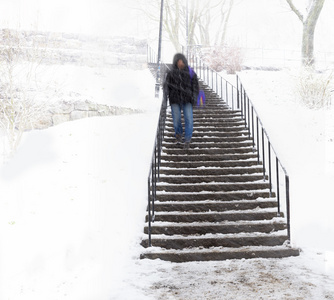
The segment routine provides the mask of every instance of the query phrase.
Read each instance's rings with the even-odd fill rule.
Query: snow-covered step
[[[226,119],[228,120],[220,119],[222,120],[206,119],[200,120],[201,124],[202,127],[209,126],[213,126],[217,128],[222,127],[230,127],[234,126],[238,127],[246,124],[245,123],[245,122],[239,118],[234,118],[236,119]],[[194,126],[196,129],[196,120],[194,120]]]
[[[250,191],[242,191],[220,192],[212,192],[190,193],[173,193],[163,192],[157,193],[157,199],[162,202],[167,201],[197,201],[218,200],[222,201],[243,200],[249,200],[261,198],[267,198],[274,197],[274,194],[270,195],[269,190]]]
[[[160,166],[162,168],[174,168],[183,169],[187,168],[190,169],[194,168],[197,169],[203,167],[219,168],[246,167],[257,166],[259,165],[258,161],[254,159],[238,160],[230,160],[226,158],[225,160],[207,161],[209,160],[203,161],[172,161],[162,160]]]
[[[162,161],[175,162],[186,162],[207,161],[219,161],[217,162],[232,160],[249,160],[258,158],[256,153],[249,153],[243,154],[245,153],[237,154],[230,153],[224,154],[202,155],[190,154],[188,150],[184,151],[184,149],[181,150],[183,150],[182,155],[166,155],[162,152]]]
[[[199,132],[208,132],[206,133],[215,132],[220,132],[224,133],[227,132],[231,132],[246,131],[244,124],[243,122],[239,125],[232,124],[231,126],[220,124],[220,126],[216,126],[209,124],[204,125],[200,122],[196,122],[194,125],[194,133]],[[171,118],[169,121],[167,119],[166,123],[165,133],[171,132],[173,132],[173,128],[171,127],[173,124]]]
[[[153,246],[141,254],[141,258],[158,259],[174,262],[204,261],[209,261],[213,260],[217,261],[230,259],[259,258],[280,258],[294,256],[299,256],[299,250],[293,249],[287,245],[283,245],[281,246],[276,246],[272,247],[266,246],[242,247],[235,248],[219,247],[209,250],[204,248],[200,248],[188,250],[166,250],[159,248],[155,250]]]
[[[188,168],[184,168],[178,167],[174,168],[170,167],[160,167],[160,178],[165,175],[172,176],[178,175],[179,176],[209,176],[218,175],[222,176],[231,175],[240,175],[244,174],[248,175],[253,174],[263,174],[263,167],[258,165],[247,167],[208,167]]]
[[[284,244],[287,240],[287,236],[285,231],[282,233],[270,234],[264,233],[246,234],[238,234],[226,235],[216,234],[218,235],[209,234],[201,236],[189,235],[191,236],[179,236],[175,235],[171,236],[163,235],[155,235],[151,241],[153,246],[162,248],[167,249],[175,249],[196,248],[200,247],[204,248],[221,247],[225,247],[236,248],[248,246],[279,246]],[[148,247],[148,240],[144,239],[141,244],[145,247]]]
[[[229,148],[199,148],[192,144],[191,147],[192,150],[191,155],[206,155],[237,154],[252,154],[252,158],[257,156],[253,156],[254,152],[252,148],[248,147]],[[163,156],[168,155],[166,156],[173,155],[180,155],[184,154],[184,153],[183,149],[177,148],[164,148],[162,154]]]
[[[225,111],[227,112],[222,111],[219,113],[214,114],[212,113],[203,114],[203,113],[196,111],[193,115],[195,122],[206,122],[204,121],[213,122],[224,122],[222,123],[229,122],[240,122],[240,118],[241,114],[239,113],[232,113],[229,111]]]
[[[224,141],[218,142],[211,142],[203,140],[200,142],[192,142],[191,144],[191,148],[195,151],[205,149],[209,150],[212,149],[230,149],[232,148],[237,149],[241,148],[245,149],[249,149],[250,152],[254,152],[253,147],[252,149],[253,144],[252,141],[246,140],[242,142],[222,142]],[[178,148],[175,147],[175,142],[174,138],[169,141],[170,142],[164,141],[163,144],[162,153],[169,153],[167,152],[171,150],[178,151],[179,154],[180,147]],[[169,150],[167,151],[164,150]]]
[[[155,234],[174,235],[191,235],[198,234],[196,235],[215,234],[224,234],[247,233],[253,233],[257,232],[266,233],[272,233],[276,231],[286,230],[286,224],[283,218],[275,218],[270,220],[247,220],[249,221],[242,220],[236,221],[214,222],[200,222],[186,223],[164,222],[154,222],[151,230],[153,238]],[[148,227],[147,224],[144,228],[144,233],[148,234]]]
[[[237,211],[233,212],[202,212],[198,213],[190,212],[155,212],[155,222],[178,222],[182,223],[205,222],[218,222],[248,220],[270,220],[277,217],[277,211],[267,211],[263,208],[262,211],[242,212]]]
[[[208,137],[206,138],[215,137],[229,137],[244,136],[248,136],[248,131],[243,128],[236,129],[232,128],[228,128],[231,130],[222,131],[224,130],[218,132],[213,130],[209,131],[207,127],[196,127],[193,133],[194,138],[195,137]],[[170,129],[165,131],[165,137],[170,137],[170,136],[174,137],[174,130]],[[211,128],[214,129],[216,128]]]
[[[232,143],[239,142],[245,142],[249,141],[249,138],[246,136],[237,136],[217,137],[208,137],[202,136],[204,137],[199,136],[199,137],[194,136],[191,140],[191,145],[192,145],[196,143],[221,143],[234,142]],[[175,145],[175,137],[170,136],[166,136],[164,140],[164,142],[169,143],[174,143]]]
[[[221,182],[219,183],[228,182],[251,182],[263,180],[263,174],[259,173],[251,175],[248,174],[244,175],[237,174],[239,175],[209,175],[203,176],[203,172],[202,174],[198,176],[194,175],[190,176],[186,176],[182,175],[176,176],[168,175],[170,176],[162,175],[160,176],[159,183],[179,184],[192,183],[204,183]]]
[[[221,211],[219,212],[232,211],[241,211],[250,210],[258,208],[277,208],[277,200],[273,198],[258,200],[245,200],[223,201],[212,200],[200,201],[177,201],[161,202],[159,201],[155,202],[155,212],[170,211],[199,212]]]
[[[260,190],[264,190],[269,188],[269,183],[261,181],[262,182],[241,182],[223,183],[219,183],[213,182],[215,183],[191,184],[171,184],[157,183],[157,192],[163,191],[169,193],[191,193],[214,192],[222,192],[241,191],[245,190],[249,191]]]

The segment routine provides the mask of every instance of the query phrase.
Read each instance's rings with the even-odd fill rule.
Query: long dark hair
[[[177,62],[181,59],[185,65],[186,69],[188,69],[188,62],[184,54],[180,53],[178,53],[174,55],[173,62],[173,67],[176,68],[177,68]]]

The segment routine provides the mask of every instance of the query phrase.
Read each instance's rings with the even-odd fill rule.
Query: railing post
[[[264,129],[262,126],[262,152],[263,156],[262,159],[263,157],[262,161],[263,159],[262,165],[263,163],[263,177],[265,180],[265,153],[264,138]]]
[[[241,83],[240,88],[240,101],[241,115],[243,119],[243,86]]]
[[[225,84],[225,88],[226,94],[225,92],[226,96],[226,104],[228,104],[228,98],[229,100],[228,93],[228,85],[227,80]],[[232,108],[233,110],[233,106],[232,104]]]
[[[154,157],[154,173],[153,190],[152,208],[152,220],[154,223],[155,215],[155,207],[156,193],[157,175],[157,170],[156,166],[157,158],[156,150],[157,152],[156,145],[155,144]]]
[[[207,80],[209,87],[210,85],[210,75],[209,68],[207,65]]]
[[[269,174],[268,173],[269,177],[269,184],[270,194],[270,198],[272,195],[272,183],[271,166],[271,145],[269,139],[268,142],[268,164],[269,172],[268,170]]]
[[[254,109],[252,105],[251,116],[252,128],[251,133],[252,131],[252,136],[253,146],[252,146],[254,150],[255,143],[255,139],[254,124]]]
[[[278,218],[281,214],[280,205],[280,190],[279,186],[280,182],[279,177],[279,167],[278,163],[279,163],[277,156],[276,157],[276,179],[277,189],[276,187],[277,192],[277,196],[278,212]]]
[[[220,77],[221,81],[221,93],[220,97],[223,98],[223,81],[222,77]]]
[[[243,103],[244,109],[244,113],[245,127],[247,127],[247,123],[246,118],[247,114],[246,107],[246,92],[244,88]]]
[[[250,109],[249,98],[247,95],[247,109],[248,121],[248,125],[246,121],[246,123],[247,129],[248,127],[249,138],[251,137],[251,133],[250,132],[251,128],[250,121]]]
[[[152,246],[151,239],[151,189],[150,180],[148,177],[148,246],[150,247]]]
[[[291,242],[291,238],[290,221],[290,191],[289,184],[290,184],[289,180],[289,176],[287,175],[285,176],[286,186],[286,201],[287,219],[287,225],[288,237]]]
[[[239,77],[238,74],[236,78],[237,92],[237,107],[239,110],[239,98],[240,100],[239,96],[240,98],[239,91]]]
[[[259,140],[259,119],[257,115],[256,119],[257,127],[257,150],[258,164],[260,163],[260,155]]]
[[[211,69],[211,87],[214,92],[214,83],[213,72]]]
[[[234,92],[233,85],[231,85],[231,93],[232,97],[231,101],[232,105],[232,109],[233,111],[235,106],[234,103]]]

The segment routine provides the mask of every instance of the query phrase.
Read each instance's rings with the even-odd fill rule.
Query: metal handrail
[[[154,144],[151,162],[148,178],[148,208],[147,206],[148,214],[148,228],[149,246],[152,246],[151,238],[151,234],[152,222],[154,222],[155,216],[155,208],[156,194],[157,188],[156,190],[157,183],[159,179],[161,158],[162,144],[164,136],[164,132],[167,112],[167,102],[164,96],[162,100],[160,111],[157,129]],[[165,78],[166,72],[169,68],[167,65],[161,62],[158,64],[156,63],[154,51],[150,48],[148,48],[148,54],[147,59],[149,64],[162,68],[156,73],[159,77],[159,82],[160,86],[163,82],[160,80]]]
[[[262,162],[263,168],[263,181],[268,178],[270,187],[270,196],[276,196],[273,192],[273,186],[276,186],[276,195],[278,206],[277,215],[281,217],[282,213],[283,204],[281,200],[282,195],[281,190],[285,188],[285,206],[287,225],[287,231],[289,240],[291,240],[290,217],[290,181],[289,176],[286,170],[278,156],[271,142],[268,134],[264,127],[262,122],[253,104],[250,100],[237,74],[236,79],[236,86],[225,79],[222,76],[205,64],[203,60],[194,54],[189,54],[190,63],[194,66],[195,71],[205,84],[209,86],[215,94],[227,104],[230,109],[235,110],[239,110],[246,129],[247,129],[249,138],[252,139],[253,147],[254,151],[257,151],[257,155],[258,165]],[[273,175],[272,168],[275,165],[276,172]]]

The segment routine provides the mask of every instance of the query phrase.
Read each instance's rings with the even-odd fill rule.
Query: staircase
[[[155,204],[155,220],[152,224],[152,247],[149,247],[148,237],[143,238],[141,245],[145,248],[140,258],[158,259],[176,262],[219,260],[249,258],[279,258],[299,255],[299,250],[289,247],[286,222],[282,214],[277,216],[277,202],[274,194],[270,195],[269,183],[263,176],[263,170],[244,125],[239,111],[231,111],[206,85],[200,84],[206,95],[206,104],[204,108],[194,108],[194,131],[190,149],[186,150],[175,144],[171,113],[168,110],[161,161],[160,179],[157,185],[157,198]],[[148,226],[144,227],[144,233],[148,235]]]

